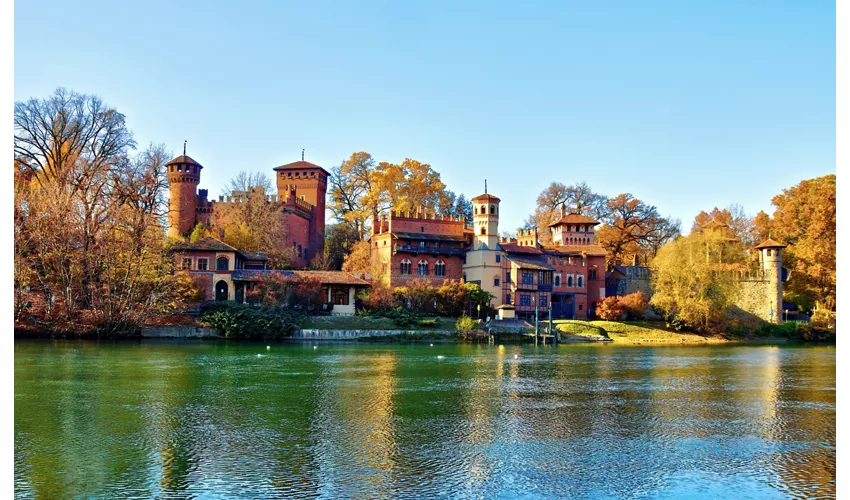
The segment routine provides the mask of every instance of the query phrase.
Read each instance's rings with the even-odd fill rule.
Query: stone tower
[[[309,255],[312,256],[322,252],[324,247],[326,198],[327,184],[329,173],[321,167],[306,161],[302,160],[274,168],[278,193],[278,199],[286,200],[293,190],[297,199],[310,204],[315,208],[310,224],[309,247]]]
[[[500,200],[498,197],[484,193],[471,199],[473,207],[473,218],[474,240],[473,245],[475,249],[485,247],[492,250],[496,250],[499,239],[498,234],[499,206]]]
[[[774,312],[770,317],[771,323],[780,323],[782,320],[783,302],[782,267],[782,249],[787,246],[770,239],[768,239],[755,247],[759,254],[759,258],[761,269],[764,275],[764,279],[769,283],[768,288],[765,292],[767,296],[765,300],[769,301],[770,311]]]
[[[167,175],[170,191],[168,220],[169,224],[168,235],[177,238],[181,238],[191,231],[195,224],[198,205],[197,187],[199,183],[202,166],[190,157],[186,156],[184,151],[184,155],[175,158],[166,164]]]

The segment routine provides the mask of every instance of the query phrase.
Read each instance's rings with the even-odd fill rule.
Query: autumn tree
[[[663,246],[651,263],[654,294],[649,303],[665,315],[668,321],[677,322],[695,331],[714,331],[722,325],[727,312],[737,298],[740,288],[736,271],[745,268],[746,259],[742,247],[717,233],[695,233],[685,237],[679,237]]]
[[[262,176],[248,175],[243,171],[228,183],[232,186],[239,186],[243,189],[235,193],[230,202],[218,203],[210,221],[209,233],[216,237],[223,235],[223,242],[245,252],[263,252],[269,254],[269,266],[282,269],[289,268],[296,255],[292,248],[286,244],[287,234],[286,226],[282,222],[285,215],[279,205],[283,202],[273,203],[267,200],[264,192],[252,189],[260,186],[245,183],[251,180],[263,183]]]
[[[696,216],[691,231],[699,231],[707,224],[712,221],[724,224],[729,227],[730,235],[740,241],[745,248],[751,248],[760,242],[756,239],[754,218],[747,215],[741,205],[733,204],[728,207],[721,210],[715,207],[709,212],[702,211]]]
[[[539,239],[545,244],[551,244],[552,240],[551,234],[548,230],[549,225],[569,213],[578,213],[601,221],[606,220],[608,214],[607,197],[594,191],[584,182],[568,186],[558,182],[554,182],[541,192],[536,201],[535,212],[526,219],[526,227],[539,227]]]
[[[370,252],[369,240],[360,240],[351,246],[351,252],[344,257],[344,261],[342,265],[342,270],[348,272],[356,274],[372,274],[373,280],[377,280],[375,271],[378,270],[373,269]]]
[[[662,217],[656,208],[636,198],[627,192],[608,200],[607,205],[609,221],[601,226],[597,233],[598,241],[608,253],[608,265],[613,265],[633,262],[637,256],[643,264],[656,255],[661,246],[677,236],[680,231],[680,221]]]
[[[836,250],[837,246],[836,221],[836,175],[831,175],[805,180],[774,197],[771,203],[777,208],[771,217],[761,211],[756,217],[754,232],[760,240],[771,238],[787,245],[783,258],[783,266],[790,270],[789,278],[785,286],[786,298],[803,306],[832,311],[836,304]]]

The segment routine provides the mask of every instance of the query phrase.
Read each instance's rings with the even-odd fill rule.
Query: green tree
[[[710,331],[718,329],[723,323],[727,312],[738,296],[740,284],[734,271],[746,269],[746,258],[740,245],[714,233],[696,234],[680,237],[663,246],[651,263],[654,294],[650,302],[653,307],[663,312],[669,320],[675,320],[696,331]]]

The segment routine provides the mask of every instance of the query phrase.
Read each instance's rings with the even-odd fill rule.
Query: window
[[[520,306],[531,306],[531,296],[527,294],[520,294]]]
[[[580,275],[577,278],[577,287],[579,288],[583,288],[583,283],[584,277]]]
[[[573,287],[573,278],[571,275],[567,277],[567,287]]]
[[[478,215],[478,208],[476,205],[474,208],[474,215]]]
[[[578,310],[581,311],[583,310],[583,305],[581,304],[578,305]]]
[[[552,285],[552,273],[548,271],[539,271],[538,274],[538,284]]]
[[[192,259],[190,258],[183,258],[182,263],[182,269],[185,270],[190,270],[191,268]]]
[[[481,228],[481,233],[482,235],[486,235],[486,228],[484,227]]]
[[[302,245],[298,243],[297,252],[298,257],[302,257]]]
[[[597,269],[594,267],[589,270],[589,279],[592,280],[596,280],[597,278]]]
[[[511,295],[509,292],[505,294],[505,302],[506,304],[510,304],[511,302]]]
[[[445,276],[445,263],[441,260],[440,260],[436,262],[435,267],[435,275],[438,276]]]
[[[554,279],[555,279],[555,287],[560,287],[561,285],[561,279],[560,275],[556,275]]]
[[[425,246],[425,241],[423,240],[424,241],[420,241],[419,244],[420,248],[424,248]]]
[[[512,283],[511,282],[511,270],[509,269],[506,270],[505,282],[508,284]]]
[[[400,273],[403,275],[410,275],[411,273],[411,263],[408,259],[404,259],[401,263],[400,268]]]
[[[769,256],[773,255],[772,254],[772,250],[771,249],[767,249],[766,251],[766,255]]]
[[[495,205],[490,205],[490,214],[494,214],[496,213],[495,210]]]
[[[539,302],[541,307],[547,307],[548,301],[548,297],[545,295],[541,295],[540,298]]]
[[[501,255],[497,253],[495,259],[496,263],[500,263],[501,261]]]
[[[208,268],[208,259],[206,258],[199,258],[197,261],[197,270],[202,271],[206,271]]]
[[[349,292],[346,290],[336,290],[332,292],[332,301],[334,305],[349,305]]]
[[[497,277],[495,277],[494,280],[494,286],[500,286],[500,279]]]
[[[216,270],[223,271],[221,270],[225,271],[229,269],[229,261],[227,257],[219,257],[217,260],[216,266]]]
[[[522,284],[525,285],[532,285],[533,283],[533,272],[526,271],[522,271]]]
[[[426,276],[428,272],[428,262],[424,260],[420,260],[418,264],[418,275],[421,276]]]

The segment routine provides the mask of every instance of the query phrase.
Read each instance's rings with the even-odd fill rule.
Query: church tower
[[[168,219],[169,225],[168,233],[169,237],[181,238],[191,231],[195,225],[198,202],[197,187],[199,183],[202,166],[194,160],[186,155],[184,146],[184,154],[175,158],[166,164],[167,178],[170,190]]]
[[[765,291],[771,312],[770,319],[771,323],[781,323],[782,319],[783,304],[782,265],[782,250],[786,246],[769,238],[755,247],[759,254],[759,258],[764,278],[768,283],[768,289]]]
[[[473,220],[474,238],[473,245],[474,249],[485,248],[492,250],[496,250],[499,238],[498,233],[499,207],[500,198],[486,193],[478,196],[471,199],[473,207]]]

